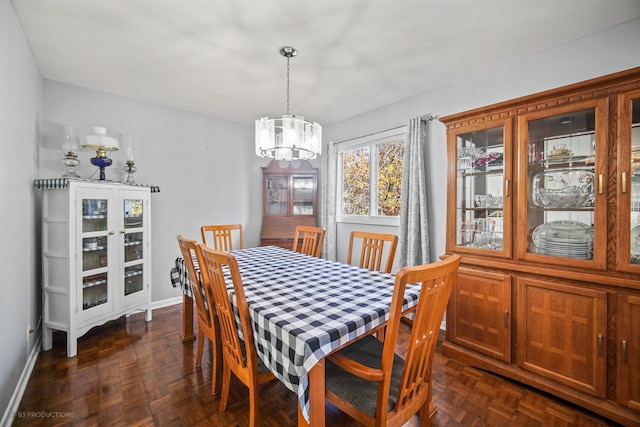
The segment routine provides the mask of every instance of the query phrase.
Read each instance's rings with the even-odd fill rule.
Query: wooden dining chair
[[[213,301],[211,291],[209,286],[205,280],[200,280],[200,277],[196,271],[193,261],[193,257],[201,258],[199,244],[194,240],[186,239],[180,234],[177,239],[192,287],[193,298],[195,301],[198,330],[197,343],[196,367],[200,367],[202,358],[205,336],[210,340],[212,351],[212,394],[218,393],[218,384],[221,372],[221,346],[218,334],[217,317],[212,302]]]
[[[351,264],[355,248],[357,249],[359,243],[360,250],[359,267],[383,272],[390,273],[392,269],[398,241],[397,235],[389,234],[358,231],[352,231],[350,235],[347,264]],[[383,256],[385,252],[385,243],[387,247],[385,262],[383,265]]]
[[[231,371],[249,389],[250,403],[250,426],[257,426],[260,421],[258,400],[260,384],[276,379],[274,375],[258,358],[256,353],[250,316],[241,277],[236,258],[227,252],[217,251],[200,244],[202,258],[201,269],[205,269],[212,293],[221,333],[223,366],[222,387],[219,411],[224,412],[227,407],[231,376]],[[240,338],[223,271],[223,267],[227,267],[231,278],[239,315],[244,341]]]
[[[203,244],[216,250],[223,251],[230,251],[234,249],[243,249],[243,241],[242,224],[226,224],[224,225],[205,225],[201,227],[201,234]],[[206,239],[209,234],[210,238]]]
[[[460,261],[460,255],[453,255],[444,260],[425,265],[407,267],[399,271],[396,275],[387,329],[383,343],[373,335],[367,335],[336,353],[328,357],[326,365],[326,397],[329,402],[366,426],[401,426],[419,412],[421,425],[428,425],[430,416],[436,409],[431,403],[431,367],[442,318],[454,285]],[[396,345],[406,285],[420,282],[421,289],[405,360],[394,353]]]
[[[320,256],[324,241],[325,229],[320,227],[306,226],[297,226],[295,231],[292,250],[298,252],[316,257]]]

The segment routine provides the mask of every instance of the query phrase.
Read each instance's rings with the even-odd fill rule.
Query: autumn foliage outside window
[[[342,156],[342,214],[348,215],[383,216],[399,216],[403,161],[405,144],[403,140],[395,140],[390,142],[380,143],[343,151]],[[371,151],[375,156],[375,164],[371,163]]]

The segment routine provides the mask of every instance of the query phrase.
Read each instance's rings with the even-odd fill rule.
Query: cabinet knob
[[[120,230],[120,234],[125,234],[125,230]]]
[[[115,233],[113,231],[109,231],[108,235],[114,235]]]

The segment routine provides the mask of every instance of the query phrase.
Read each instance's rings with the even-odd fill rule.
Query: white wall
[[[160,186],[161,192],[152,195],[152,301],[160,301],[181,296],[179,288],[171,288],[169,274],[179,253],[176,238],[178,234],[200,240],[200,226],[206,223],[241,223],[244,228],[246,246],[258,246],[262,215],[262,183],[260,167],[269,162],[254,155],[253,124],[243,126],[186,112],[153,105],[66,84],[44,80],[44,135],[41,149],[39,178],[59,177],[66,171],[61,162],[62,155],[61,146],[64,124],[72,124],[81,139],[88,134],[93,126],[105,126],[109,135],[116,137],[120,134],[133,133],[135,160],[138,170],[134,175],[136,182]],[[126,155],[121,142],[121,150],[112,154],[115,163],[106,169],[106,179],[121,180],[125,178],[122,168]],[[95,156],[95,151],[81,149],[78,155],[81,162],[79,172],[82,178],[98,177],[97,168],[90,164],[90,158]]]
[[[36,342],[34,333],[26,340],[27,326],[36,327],[40,310],[39,267],[37,262],[38,242],[37,233],[38,223],[35,192],[32,188],[36,172],[36,147],[40,137],[42,102],[42,80],[38,71],[9,0],[0,0],[0,151],[2,155],[2,165],[0,169],[0,273],[0,403],[0,418],[5,414],[29,357]]]
[[[342,141],[406,124],[411,117],[433,114],[440,117],[499,102],[620,71],[640,66],[640,18],[608,30],[509,64],[442,87],[324,128],[323,137],[327,140]],[[445,250],[446,201],[446,128],[439,122],[435,122],[434,140],[429,148],[430,155],[431,201],[430,231],[432,238],[430,249],[432,259],[436,260]],[[342,231],[339,225],[337,240],[348,239],[348,233]],[[452,52],[452,54],[465,54],[462,52]]]

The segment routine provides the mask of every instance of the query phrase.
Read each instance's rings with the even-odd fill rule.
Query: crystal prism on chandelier
[[[283,47],[279,52],[287,58],[287,114],[277,118],[264,117],[255,121],[255,146],[257,155],[263,157],[289,161],[301,159],[306,160],[315,158],[321,153],[322,137],[322,130],[319,124],[306,121],[304,117],[289,115],[289,83],[290,71],[289,62],[290,58],[297,55],[297,51],[291,47]]]

